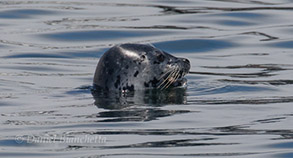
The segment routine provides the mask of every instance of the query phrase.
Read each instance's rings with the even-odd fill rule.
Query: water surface
[[[240,0],[228,1],[217,0],[203,1],[193,0],[175,1],[150,1],[140,0],[135,2],[126,0],[120,1],[78,1],[70,0],[46,1],[9,1],[0,1],[0,119],[1,123],[0,150],[0,157],[234,157],[261,157],[288,158],[293,156],[292,104],[293,100],[293,92],[292,17],[293,5],[291,0],[269,1],[244,1]],[[191,73],[187,75],[188,87],[186,91],[178,91],[159,97],[156,93],[144,98],[127,96],[116,102],[107,100],[101,103],[91,92],[92,81],[96,65],[103,53],[113,45],[126,42],[151,44],[176,56],[188,58],[191,62]]]

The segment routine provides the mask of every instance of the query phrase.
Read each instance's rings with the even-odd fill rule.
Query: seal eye
[[[161,54],[157,56],[157,58],[159,62],[163,62],[165,58],[166,57],[162,54]]]

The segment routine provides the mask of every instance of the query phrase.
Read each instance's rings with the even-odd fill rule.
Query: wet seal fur
[[[169,54],[150,45],[138,44],[120,44],[122,45],[117,45],[109,49],[100,59],[95,71],[94,80],[94,86],[96,90],[111,91],[124,92],[128,92],[138,90],[152,89],[153,88],[162,90],[171,87],[175,87],[182,86],[186,85],[186,80],[184,77],[189,71],[190,67],[190,63],[188,59],[182,58],[178,58]]]

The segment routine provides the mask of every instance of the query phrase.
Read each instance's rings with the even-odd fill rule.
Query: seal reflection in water
[[[97,66],[94,78],[94,83],[95,95],[100,94],[112,94],[110,95],[122,94],[127,96],[132,95],[136,100],[145,99],[145,95],[151,93],[151,96],[146,96],[150,99],[154,99],[154,96],[161,94],[167,99],[169,95],[168,93],[172,93],[174,98],[174,88],[179,87],[181,88],[180,92],[182,95],[182,88],[186,87],[187,80],[183,77],[189,72],[190,67],[190,63],[188,59],[182,58],[178,58],[154,47],[150,45],[138,44],[121,44],[111,48],[101,57]],[[118,100],[122,100],[120,96]]]

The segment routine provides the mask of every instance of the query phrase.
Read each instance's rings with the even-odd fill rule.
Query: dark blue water
[[[207,1],[190,0],[180,1],[111,1],[71,1],[12,1],[0,1],[0,124],[0,157],[153,157],[261,157],[288,158],[293,157],[293,104],[293,71],[292,30],[293,1],[288,0],[272,1],[244,1],[240,0],[230,1],[213,0]],[[105,51],[114,45],[127,42],[151,44],[176,56],[188,58],[191,62],[191,73],[187,75],[188,83],[187,90],[165,93],[151,93],[147,95],[139,93],[121,98],[110,97],[101,99],[91,92],[93,76],[98,61]]]

